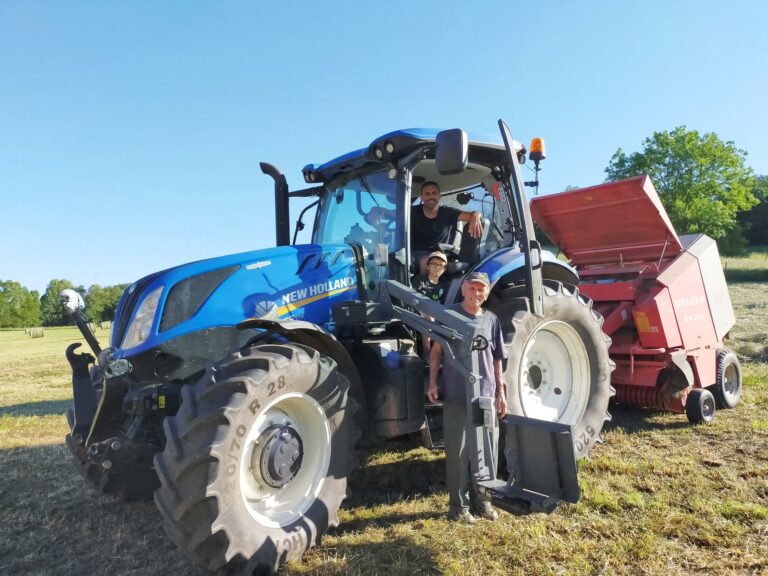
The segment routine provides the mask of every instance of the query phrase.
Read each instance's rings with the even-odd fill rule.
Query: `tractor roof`
[[[320,165],[312,164],[306,165],[303,170],[305,180],[309,183],[328,182],[340,173],[352,170],[358,170],[369,165],[389,162],[414,150],[419,146],[426,143],[433,143],[441,129],[429,128],[410,128],[391,132],[374,139],[368,147],[347,153]],[[504,151],[504,145],[499,135],[493,136],[475,133],[467,133],[470,148],[492,150],[494,155]],[[383,157],[378,158],[373,154],[376,147],[383,151]],[[388,143],[395,149],[390,154],[385,151]]]

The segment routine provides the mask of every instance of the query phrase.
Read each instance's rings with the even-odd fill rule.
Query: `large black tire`
[[[211,571],[221,568],[244,574],[275,572],[282,562],[299,559],[306,550],[317,545],[327,528],[338,524],[337,512],[346,494],[347,478],[354,461],[355,426],[353,401],[348,400],[349,381],[337,368],[334,361],[312,349],[298,344],[249,346],[210,369],[196,384],[184,388],[179,413],[165,420],[166,448],[154,458],[161,485],[154,498],[163,518],[164,529],[173,541]]]
[[[717,408],[722,409],[728,409],[733,408],[739,403],[742,390],[742,373],[740,363],[736,354],[724,348],[718,355],[717,374],[717,381],[715,385],[708,388],[714,396]]]
[[[581,295],[575,286],[547,280],[543,289],[543,317],[538,317],[529,312],[518,287],[502,290],[490,301],[489,306],[500,318],[509,356],[507,367],[504,375],[507,386],[508,413],[516,415],[572,425],[575,455],[578,459],[589,455],[593,446],[602,441],[601,433],[604,423],[610,419],[608,404],[615,391],[610,384],[610,375],[615,365],[610,359],[608,351],[611,341],[602,331],[602,318],[592,307],[591,300]]]

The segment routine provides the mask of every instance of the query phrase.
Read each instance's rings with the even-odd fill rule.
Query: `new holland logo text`
[[[298,289],[282,295],[280,302],[281,305],[278,311],[278,315],[280,316],[323,298],[329,297],[355,288],[355,279],[351,277],[346,277],[334,280],[330,280],[312,285],[308,287]]]

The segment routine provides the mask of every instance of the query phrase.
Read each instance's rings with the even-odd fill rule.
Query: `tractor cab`
[[[488,137],[470,137],[460,169],[446,171],[439,166],[440,145],[448,156],[457,156],[449,139],[457,136],[434,130],[413,129],[395,132],[378,138],[367,148],[341,157],[319,166],[309,165],[303,171],[308,183],[323,183],[312,190],[318,197],[312,241],[316,245],[344,243],[353,247],[361,263],[360,284],[368,301],[380,301],[380,287],[386,280],[395,280],[408,285],[418,270],[413,253],[410,225],[411,206],[419,206],[421,185],[426,182],[437,182],[441,192],[440,204],[468,212],[481,212],[484,232],[480,238],[472,238],[464,229],[464,222],[458,222],[446,237],[447,241],[431,247],[447,253],[448,264],[444,279],[457,285],[463,275],[500,248],[514,245],[519,236],[513,209],[509,202],[509,174],[502,167],[508,164],[504,143]],[[525,160],[525,148],[515,142],[518,160]],[[288,196],[309,194],[303,191]],[[457,287],[448,294],[457,295]]]

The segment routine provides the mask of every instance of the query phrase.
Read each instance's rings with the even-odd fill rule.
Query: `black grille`
[[[238,269],[239,264],[190,277],[174,285],[166,299],[160,326],[160,332],[170,329],[193,316],[205,301],[222,282]]]

